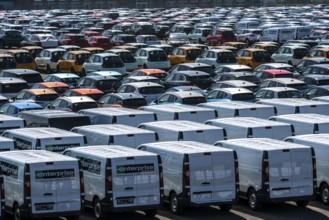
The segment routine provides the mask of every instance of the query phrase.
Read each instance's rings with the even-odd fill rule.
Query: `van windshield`
[[[17,83],[13,84],[1,84],[1,93],[17,93],[24,89],[29,89],[28,84],[24,83]]]

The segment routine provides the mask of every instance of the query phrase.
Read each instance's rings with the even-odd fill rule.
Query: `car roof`
[[[253,92],[248,89],[244,88],[220,88],[212,90],[215,91],[223,91],[230,94],[239,94],[248,93],[252,93],[253,95]]]
[[[60,82],[41,82],[39,83],[34,84],[37,85],[43,85],[49,88],[62,87],[69,87],[66,83]]]
[[[91,94],[104,94],[101,90],[94,88],[74,88],[76,89],[67,90],[69,91],[73,91],[84,95]]]
[[[166,73],[166,71],[159,69],[138,69],[133,71],[137,71],[142,72],[152,75],[150,74],[161,74]]]
[[[192,76],[201,76],[199,75],[204,76],[209,76],[210,74],[206,72],[195,70],[184,70],[182,71],[177,71],[176,73],[182,74],[190,76],[194,77]]]
[[[246,72],[240,71],[242,72],[224,72],[219,75],[232,75],[237,77],[244,76],[255,76],[256,78],[256,75],[250,72]]]
[[[266,69],[268,70],[263,70],[259,72],[264,72],[269,73],[274,75],[287,74],[292,74],[291,72],[287,70],[275,69]]]
[[[258,91],[263,90],[268,90],[276,92],[287,91],[298,91],[297,89],[289,87],[265,87],[267,88],[262,88]]]
[[[128,83],[124,84],[124,86],[129,85],[130,85],[137,88],[148,87],[164,87],[161,85],[156,83],[150,82],[131,82],[133,83]]]
[[[158,78],[153,76],[143,75],[145,76],[130,76],[125,79],[131,79],[142,80],[151,79],[158,80]]]
[[[60,97],[57,99],[62,99],[73,103],[86,102],[95,102],[95,100],[87,96],[71,96],[69,97]]]
[[[113,80],[117,81],[119,80],[115,77],[110,75],[105,76],[103,75],[92,75],[90,76],[91,75],[83,77],[84,78],[86,78],[96,80]]]
[[[218,67],[226,67],[232,69],[248,69],[252,70],[252,68],[246,65],[234,64],[230,65],[222,65]]]
[[[45,48],[47,49],[42,49],[47,51],[54,52],[61,51],[66,52],[66,50],[62,48]]]
[[[4,69],[6,70],[2,70],[2,72],[8,72],[13,73],[19,75],[23,75],[27,74],[25,75],[36,74],[40,74],[39,72],[34,70],[28,69]]]
[[[140,98],[144,98],[141,94],[135,93],[108,93],[110,94],[106,94],[104,97],[109,95],[114,96],[120,97],[122,99],[127,99]]]
[[[202,63],[180,63],[182,64],[178,64],[176,65],[191,67],[189,68],[202,67],[212,67],[210,65]]]
[[[268,66],[277,68],[282,67],[292,67],[292,65],[285,63],[267,63],[265,64],[260,65],[263,66]]]
[[[10,105],[20,109],[34,108],[38,108],[42,109],[44,108],[40,105],[36,103],[30,102],[11,102],[13,103],[8,103],[8,105]]]
[[[66,53],[79,54],[92,54],[88,51],[84,50],[78,50],[74,51],[70,51]]]
[[[114,57],[118,57],[118,55],[114,53],[108,52],[104,52],[106,53],[98,53],[93,55],[97,56],[95,55],[102,57],[107,57],[111,56]]]
[[[226,81],[221,81],[217,83],[222,83],[238,86],[238,87],[241,86],[241,87],[248,86],[257,86],[256,84],[248,81],[242,80],[224,80]]]
[[[325,75],[315,74],[309,74],[311,75],[306,75],[301,77],[308,78],[312,78],[318,80],[328,80],[329,79],[329,75]]]
[[[55,73],[50,75],[60,78],[70,78],[68,77],[72,78],[71,77],[77,78],[81,78],[79,76],[73,73]]]
[[[19,78],[5,77],[0,77],[0,83],[2,84],[17,83],[28,83],[24,80]]]
[[[274,78],[263,80],[266,81],[275,81],[286,84],[305,84],[305,82],[294,78],[290,78],[289,77],[285,78]]]
[[[58,93],[51,89],[48,89],[45,88],[41,89],[25,89],[21,91],[25,91],[33,94],[36,95],[52,94],[58,94]]]

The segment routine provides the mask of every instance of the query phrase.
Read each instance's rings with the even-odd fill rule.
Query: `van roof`
[[[78,152],[85,153],[101,158],[117,158],[128,157],[147,156],[151,156],[149,155],[155,156],[155,154],[148,152],[139,150],[132,148],[119,145],[97,145],[93,146],[89,146],[76,148],[70,148],[70,151],[74,152]]]
[[[222,141],[219,141],[214,144],[219,143],[223,143],[225,148],[225,143],[232,145],[232,144],[239,147],[257,150],[261,151],[268,150],[276,150],[294,148],[311,148],[308,146],[302,145],[283,141],[269,138],[243,138],[239,139],[234,139]]]
[[[13,73],[17,75],[23,75],[27,74],[25,75],[36,74],[40,74],[39,72],[34,70],[28,69],[20,69],[16,68],[14,69],[10,69],[2,70],[2,72],[8,72]]]
[[[214,111],[211,109],[187,105],[153,105],[149,106],[143,106],[138,109],[149,111],[148,110],[152,111],[152,110],[156,111],[160,111],[177,112],[184,112],[197,111],[195,112],[202,111]]]
[[[260,118],[252,117],[233,117],[229,118],[221,118],[208,120],[207,122],[212,122],[215,126],[217,123],[231,125],[242,127],[254,128],[259,127],[266,127],[271,126],[269,127],[276,126],[290,126],[290,124],[285,123],[281,122],[264,119]]]
[[[300,135],[289,137],[289,139],[303,140],[304,141],[311,143],[315,143],[327,145],[329,144],[329,135],[326,133],[322,133],[324,134],[310,134]]]
[[[215,102],[201,103],[196,106],[200,107],[199,106],[207,108],[207,107],[211,107],[230,108],[234,109],[257,108],[273,108],[273,106],[261,104],[252,103],[248,102],[236,101],[233,101],[229,102]]]
[[[130,114],[137,115],[145,115],[154,114],[153,112],[149,112],[135,109],[127,108],[119,108],[107,107],[103,107],[105,108],[101,108],[85,109],[81,110],[78,112],[83,114],[90,113],[96,113],[102,115],[108,116],[109,115],[117,115],[115,116],[122,115],[132,115]]]
[[[5,131],[6,133],[10,133],[18,135],[25,136],[33,138],[58,138],[73,137],[71,136],[78,137],[83,137],[81,136],[83,135],[72,132],[65,130],[60,129],[51,127],[39,127],[35,128],[25,128],[13,129]]]
[[[121,124],[101,124],[97,125],[93,125],[81,126],[72,128],[72,132],[74,130],[84,130],[93,133],[99,133],[107,135],[112,135],[131,134],[138,134],[153,133],[155,132],[151,131],[134,127]]]
[[[329,123],[329,117],[328,115],[316,114],[307,113],[303,114],[290,114],[274,116],[270,117],[274,119],[279,118],[295,121],[307,122],[312,123]]]
[[[208,125],[201,123],[192,121],[184,120],[177,120],[175,121],[159,121],[142,123],[139,125],[145,125],[147,130],[149,126],[150,127],[156,127],[169,130],[186,131],[205,130],[214,130],[223,129],[221,128],[216,126]]]
[[[226,148],[222,148],[207,144],[193,141],[169,141],[167,142],[155,142],[142,145],[138,148],[143,149],[143,147],[152,147],[182,154],[200,153],[205,152],[219,152],[217,151],[226,152],[230,152],[231,150]]]
[[[327,102],[318,101],[302,99],[303,98],[277,98],[273,99],[264,100],[266,99],[259,101],[259,103],[264,104],[270,104],[268,105],[274,104],[278,104],[294,106],[302,106],[319,105],[328,105],[329,107],[329,103]]]
[[[22,121],[23,119],[12,116],[7,115],[3,114],[0,114],[0,122],[7,121]]]
[[[24,80],[19,78],[5,77],[0,77],[0,82],[1,84],[5,84],[20,83],[26,83],[26,84],[28,83]]]
[[[2,158],[4,158],[11,161],[15,161],[22,164],[23,163],[36,163],[47,162],[68,161],[77,161],[77,159],[72,157],[70,157],[60,154],[44,150],[21,150],[19,151],[10,151],[2,152],[0,156]]]

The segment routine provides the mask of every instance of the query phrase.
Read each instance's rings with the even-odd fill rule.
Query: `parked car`
[[[233,32],[233,30],[228,28],[221,28],[223,29],[219,29],[213,30],[212,34],[208,35],[207,40],[207,45],[220,45],[223,43],[228,42],[232,42],[237,41],[237,39]]]
[[[44,48],[53,48],[58,46],[58,40],[51,34],[33,34],[31,35],[30,35],[24,40],[19,44],[22,46],[40,46]]]
[[[151,68],[155,68],[159,69],[168,70],[170,67],[170,62],[167,56],[163,50],[162,49],[152,48],[141,48],[136,52],[136,56],[135,57],[137,61],[139,69],[140,68],[145,68],[143,69]]]
[[[224,72],[220,74],[218,74],[212,79],[216,82],[230,80],[243,80],[257,84],[260,82],[260,79],[255,75],[249,72]]]
[[[43,80],[41,74],[37,71],[32,70],[28,69],[5,69],[0,72],[0,77],[4,77],[17,78],[21,79],[28,83],[28,86],[31,87],[36,83],[43,82]]]
[[[58,93],[60,95],[61,95],[66,91],[70,89],[70,88],[66,83],[58,82],[42,82],[40,83],[36,83],[30,88],[33,89],[51,89]]]
[[[313,64],[315,65],[311,65],[303,69],[300,73],[301,76],[310,75],[329,75],[329,64]]]
[[[167,76],[167,72],[163,70],[159,69],[137,69],[133,71],[129,74],[129,78],[131,76],[151,76],[156,77],[161,80],[162,80]]]
[[[296,46],[282,46],[277,52],[273,53],[271,57],[274,61],[274,62],[281,63],[287,63],[291,65],[295,65],[308,54],[308,49],[304,47]]]
[[[28,69],[32,70],[36,70],[36,65],[34,60],[29,51],[21,49],[10,49],[6,50],[0,51],[0,53],[8,54],[12,56],[14,59],[17,65],[17,68]]]
[[[199,55],[195,61],[197,63],[204,63],[209,65],[214,69],[222,65],[226,65],[235,64],[237,63],[237,60],[233,52],[229,51],[230,50],[216,49],[205,50],[201,55]]]
[[[299,72],[300,72],[305,68],[311,65],[318,64],[329,64],[329,59],[325,58],[306,58],[304,57],[303,59],[298,62],[295,66],[296,71]]]
[[[194,47],[178,47],[174,49],[170,55],[168,55],[170,62],[171,66],[173,66],[180,63],[194,63],[199,56],[201,55],[202,51],[200,48]]]
[[[306,90],[303,96],[306,99],[312,99],[318,97],[325,96],[329,96],[329,85],[324,85],[320,86],[312,86]]]
[[[96,101],[97,101],[102,97],[104,96],[104,92],[101,91],[101,90],[94,88],[74,88],[76,89],[71,89],[66,91],[66,92],[62,94],[62,97],[80,96],[87,96],[91,98]]]
[[[61,57],[65,54],[66,51],[64,49],[52,48],[50,49],[45,49],[40,52],[35,59],[36,67],[38,71],[44,71],[48,74],[49,74],[57,70],[57,63]]]
[[[278,48],[279,47],[273,44],[267,43],[269,44],[263,43],[259,43],[255,44],[249,47],[252,48],[261,49],[265,50],[271,55],[273,55],[273,53],[277,52]]]
[[[108,93],[98,100],[98,103],[99,107],[120,107],[137,109],[140,107],[148,105],[148,103],[146,99],[140,94],[134,93]]]
[[[147,45],[160,45],[161,43],[157,36],[155,35],[137,35],[136,37],[136,41],[139,43],[145,43]]]
[[[17,64],[12,55],[6,54],[0,54],[0,70],[7,69],[12,69],[17,68]]]
[[[70,51],[64,54],[63,57],[58,60],[57,65],[57,72],[74,73],[75,73],[82,76],[86,73],[83,72],[83,64],[84,64],[86,60],[88,60],[91,55],[91,53],[87,51],[80,50],[78,51]]]
[[[178,47],[184,45],[182,44],[186,44],[190,43],[188,36],[186,33],[171,33],[167,39],[166,43],[169,45],[173,46],[174,47]]]
[[[11,47],[19,47],[21,42],[25,39],[24,38],[19,30],[9,29],[0,29],[0,48]]]
[[[94,108],[98,108],[97,102],[91,98],[86,96],[74,96],[70,97],[60,97],[55,100],[50,104],[47,107],[47,109],[58,110],[62,110],[72,112],[77,112],[83,109]]]
[[[107,51],[108,52],[117,54],[125,65],[126,69],[126,71],[132,71],[137,69],[138,68],[137,61],[132,52],[128,50],[120,49],[112,49]]]
[[[221,102],[234,101],[238,101],[255,102],[255,96],[253,92],[245,88],[222,88],[220,89],[215,89],[209,92],[206,97],[207,98],[207,102]]]
[[[273,79],[268,79],[264,80],[258,85],[261,90],[261,88],[274,87],[289,87],[297,89],[303,92],[304,91],[309,87],[302,81],[297,79],[291,78],[271,78]]]
[[[136,43],[137,41],[136,42],[136,37],[134,35],[128,34],[116,34],[118,35],[114,35],[111,39],[111,44],[112,42],[113,46],[118,46],[123,45],[127,43]]]
[[[187,105],[191,105],[195,106],[198,104],[207,102],[207,100],[204,95],[200,94],[199,92],[193,91],[179,91],[175,92],[167,92],[162,95],[151,103],[149,104],[152,105],[160,105],[169,104],[180,105],[182,104]]]
[[[312,86],[318,86],[329,85],[329,75],[317,75],[313,74],[315,75],[308,75],[299,77],[298,79],[304,81],[307,85]]]
[[[89,45],[87,40],[85,39],[83,34],[65,33],[58,38],[58,41],[59,45],[73,45],[78,46],[82,48],[83,47],[88,47]]]
[[[17,116],[18,113],[22,111],[35,110],[42,109],[44,108],[40,105],[35,103],[27,102],[16,102],[12,103],[7,103],[1,106],[0,109],[0,113],[3,114],[13,116]]]
[[[256,98],[257,100],[261,99],[286,98],[301,98],[303,97],[303,93],[300,91],[294,88],[288,87],[269,87],[267,88],[262,88],[255,93]]]
[[[54,100],[59,97],[58,93],[51,89],[24,89],[11,99],[16,102],[21,100],[34,102],[42,106],[42,107],[46,107],[48,104]]]
[[[265,70],[257,71],[255,75],[262,81],[266,79],[277,78],[294,78],[294,75],[290,71],[273,69],[269,69]]]
[[[104,36],[93,36],[89,38],[88,37],[88,42],[91,47],[99,47],[105,50],[111,49],[112,47],[112,43],[111,43],[109,38]]]
[[[95,88],[100,90],[105,93],[107,93],[116,92],[116,91],[121,85],[121,83],[117,78],[109,76],[86,76],[79,79],[76,84],[76,88]]]
[[[299,75],[299,74],[293,66],[289,64],[283,63],[265,63],[267,64],[262,64],[255,68],[254,70],[254,74],[257,74],[258,71],[265,70],[272,70],[276,69],[280,70],[284,70],[288,71],[292,73],[294,77],[298,77]]]
[[[191,43],[200,43],[200,44],[208,42],[207,41],[207,39],[208,35],[212,33],[212,29],[210,28],[205,28],[199,27],[201,28],[196,28],[189,33],[188,36],[189,39]]]
[[[42,80],[45,82],[62,82],[66,84],[71,88],[74,88],[76,84],[76,83],[80,77],[78,75],[71,73],[53,73],[55,74],[48,75]]]
[[[269,53],[267,51],[260,49],[246,48],[248,49],[243,49],[238,52],[237,57],[238,63],[241,65],[245,65],[249,66],[253,69],[262,64],[271,62],[271,57]]]

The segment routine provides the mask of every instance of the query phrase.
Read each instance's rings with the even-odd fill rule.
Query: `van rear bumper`
[[[108,203],[102,203],[103,210],[107,212],[121,212],[126,211],[147,210],[152,210],[159,209],[161,205],[149,205],[141,206],[123,207],[114,207],[107,202]]]
[[[62,216],[60,217],[75,216],[79,216],[81,213],[79,209],[79,211],[63,212],[59,212],[41,213],[32,213],[31,209],[24,209],[22,208],[20,209],[22,217],[27,218],[42,218],[55,217]]]
[[[179,205],[187,207],[199,207],[203,206],[220,205],[232,204],[236,203],[237,199],[231,200],[233,201],[217,202],[195,203],[190,201],[190,198],[184,197],[178,197],[178,201]]]
[[[310,201],[314,198],[315,195],[303,196],[287,197],[277,198],[270,198],[269,195],[261,194],[259,194],[257,195],[260,201],[265,202],[271,203],[272,202],[277,203],[275,202],[280,202],[295,201],[299,201],[303,200]]]

